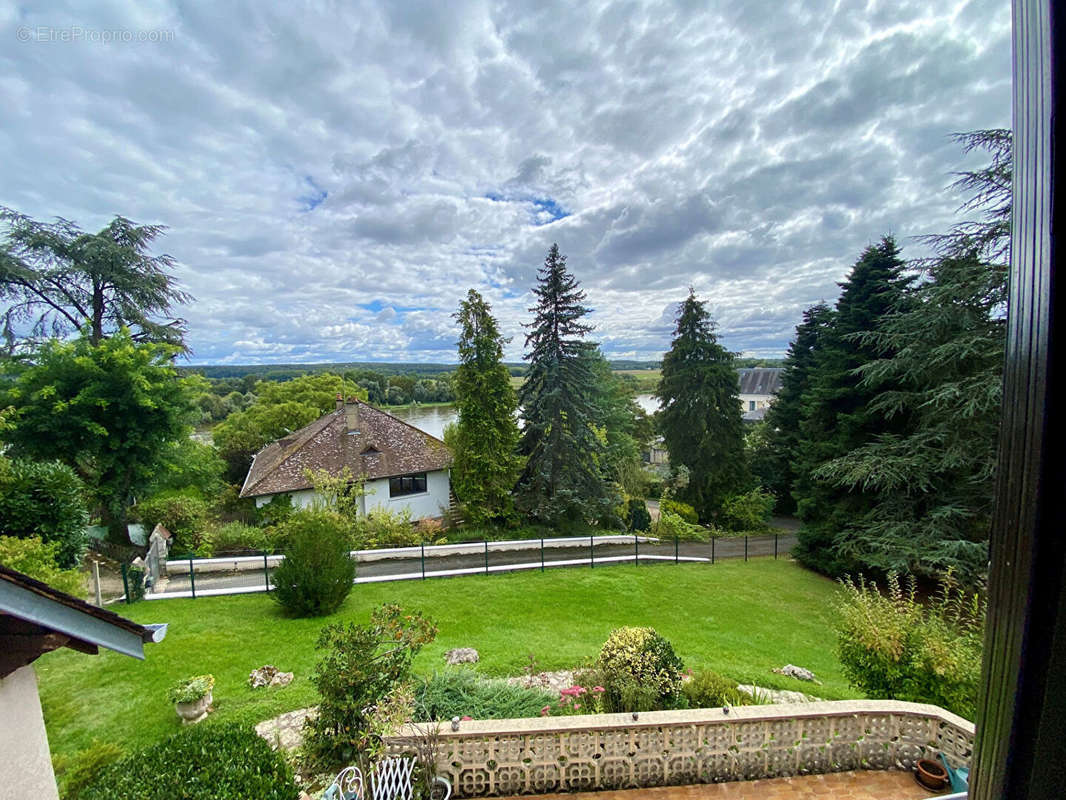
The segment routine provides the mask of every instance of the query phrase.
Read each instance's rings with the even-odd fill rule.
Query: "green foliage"
[[[634,496],[644,496],[644,482],[641,469],[641,451],[652,437],[652,425],[650,419],[636,402],[633,394],[619,375],[612,371],[609,363],[598,349],[589,351],[590,369],[593,376],[595,420],[604,444],[601,460],[601,468],[604,481],[621,492]]]
[[[267,525],[280,526],[287,522],[297,510],[293,503],[292,496],[288,494],[275,495],[265,504],[255,509],[255,515],[260,525]]]
[[[356,477],[349,466],[344,466],[338,474],[327,470],[306,470],[305,474],[313,486],[317,501],[324,509],[332,511],[353,522],[358,519],[361,500],[367,493],[364,476]]]
[[[844,580],[841,595],[836,604],[838,632],[838,654],[845,675],[853,685],[870,697],[930,703],[940,706],[971,720],[975,718],[980,685],[984,607],[978,595],[962,592],[949,571],[938,594],[927,606],[916,598],[913,578],[904,589],[895,574],[889,574],[886,593],[881,593],[873,582]]]
[[[168,442],[189,436],[188,420],[194,409],[188,387],[178,375],[172,361],[179,349],[169,345],[137,343],[124,328],[94,346],[88,335],[69,342],[51,340],[38,351],[33,363],[14,367],[15,377],[0,399],[0,404],[9,403],[16,409],[13,428],[5,434],[15,456],[43,460],[59,460],[74,469],[90,488],[99,504],[113,539],[128,544],[126,522],[128,505],[151,484]]]
[[[212,691],[214,686],[214,677],[210,673],[179,680],[168,689],[167,696],[168,700],[173,703],[192,703],[198,701]]]
[[[737,531],[754,531],[763,530],[769,527],[769,520],[775,504],[775,497],[759,487],[747,492],[730,496],[723,503],[718,519],[719,523],[727,529]]]
[[[0,530],[6,535],[18,537],[39,537],[46,542],[57,543],[57,559],[60,567],[72,567],[78,564],[87,542],[85,530],[88,520],[85,485],[71,468],[59,462],[40,462],[21,460],[10,461],[0,456]]]
[[[690,524],[696,524],[698,521],[698,516],[695,509],[689,504],[669,498],[663,498],[660,503],[660,511],[681,517],[684,521]]]
[[[708,708],[726,706],[750,705],[754,703],[752,696],[739,690],[736,682],[710,670],[700,670],[682,685],[682,690],[690,708]]]
[[[664,540],[697,541],[705,542],[709,540],[711,534],[709,529],[688,522],[678,515],[661,509],[659,519],[654,526],[654,532],[656,536]]]
[[[168,273],[176,264],[170,255],[149,256],[153,241],[166,229],[159,225],[140,226],[118,215],[97,234],[84,233],[72,222],[61,219],[54,223],[41,223],[6,207],[0,207],[0,217],[8,226],[4,242],[0,246],[0,300],[8,307],[4,315],[4,331],[9,350],[15,347],[13,331],[17,322],[32,322],[31,339],[58,338],[83,329],[93,347],[123,328],[135,329],[134,340],[160,342],[183,347],[184,320],[156,321],[157,315],[169,315],[171,306],[192,302],[192,297],[178,289],[176,280]]]
[[[677,707],[680,696],[683,665],[669,642],[650,627],[624,627],[613,630],[601,649],[594,667],[602,677],[604,691],[602,701],[606,712],[652,710]]]
[[[514,515],[513,489],[518,478],[521,462],[516,453],[519,435],[516,419],[518,401],[507,368],[502,364],[503,348],[507,341],[501,336],[490,306],[478,292],[471,288],[455,316],[461,329],[458,347],[459,363],[453,383],[459,419],[454,429],[446,439],[454,454],[451,472],[452,487],[462,504],[464,520],[471,525],[510,520]]]
[[[37,537],[22,537],[0,536],[0,564],[27,575],[56,589],[80,598],[85,595],[85,578],[79,571],[62,569],[59,565],[60,551],[60,542],[46,542]]]
[[[395,513],[386,509],[376,509],[370,514],[359,519],[355,526],[355,540],[362,549],[416,546],[426,540],[423,530],[412,524],[410,510],[405,508]]]
[[[525,423],[518,451],[527,458],[517,486],[517,504],[531,519],[555,526],[564,521],[591,521],[601,519],[614,503],[603,480],[601,459],[606,443],[602,430],[596,428],[598,422],[591,352],[596,346],[583,338],[593,327],[580,321],[590,310],[583,305],[585,295],[574,276],[566,270],[565,258],[554,243],[538,273],[538,285],[533,288],[537,301],[531,333],[525,338],[530,369],[518,395]]]
[[[409,678],[412,659],[419,650],[436,637],[436,626],[419,612],[405,613],[398,605],[383,605],[373,611],[368,625],[351,623],[328,625],[320,632],[317,647],[325,652],[317,664],[311,679],[321,698],[318,714],[305,723],[305,752],[312,763],[328,767],[341,763],[350,763],[356,756],[371,760],[382,753],[381,738],[405,711],[397,699],[411,699],[405,685]]]
[[[128,590],[126,594],[127,602],[131,603],[143,600],[146,594],[145,579],[146,572],[144,568],[128,565],[126,570],[125,585]]]
[[[202,557],[207,557],[230,554],[241,554],[251,551],[272,553],[276,548],[279,534],[275,529],[250,526],[239,522],[232,522],[207,528],[201,538],[201,543],[196,553]]]
[[[172,552],[176,555],[197,550],[202,544],[205,530],[208,524],[208,503],[196,495],[186,492],[170,492],[148,498],[137,504],[135,511],[149,535],[158,523],[169,530],[173,536]]]
[[[878,391],[863,383],[857,370],[885,353],[855,336],[872,330],[887,313],[904,310],[907,279],[895,240],[886,236],[876,245],[868,245],[844,282],[828,328],[821,335],[821,344],[815,352],[800,430],[801,440],[794,493],[803,524],[794,553],[805,565],[830,575],[840,575],[854,567],[854,562],[835,541],[854,519],[869,511],[872,499],[860,485],[850,488],[831,484],[818,476],[817,470],[825,464],[870,443],[878,435],[892,432],[902,424],[897,420],[887,420],[870,406]]]
[[[161,465],[146,492],[149,496],[168,492],[185,492],[207,498],[216,497],[224,487],[223,476],[227,466],[214,446],[184,436],[167,443],[160,454]]]
[[[733,355],[718,343],[714,323],[702,302],[691,292],[680,305],[673,342],[663,361],[662,376],[656,396],[660,402],[658,423],[673,465],[682,465],[689,470],[689,482],[676,495],[694,507],[702,521],[711,520],[727,496],[746,489],[750,481],[745,449],[737,373]]]
[[[68,758],[53,756],[53,765],[55,769],[61,797],[65,800],[79,800],[85,788],[96,781],[103,770],[123,757],[125,751],[113,742],[94,740],[89,747]]]
[[[336,394],[367,399],[367,391],[351,381],[330,373],[305,374],[284,382],[260,381],[255,386],[256,400],[244,410],[235,412],[213,429],[214,444],[227,465],[227,480],[236,483],[243,482],[254,454],[267,444],[294,432],[336,408]]]
[[[237,725],[201,724],[127,756],[101,771],[97,779],[80,794],[80,800],[215,800],[296,800],[299,793],[290,768],[280,753],[275,753],[266,741],[249,729]]]
[[[648,510],[645,500],[638,498],[630,498],[627,503],[627,509],[628,529],[631,531],[649,531],[651,527],[651,516]]]
[[[272,573],[273,598],[294,616],[321,616],[331,613],[337,609],[352,589],[356,566],[349,553],[351,540],[349,531],[337,514],[321,511],[299,511],[279,527],[278,534],[285,544],[285,558]]]
[[[448,720],[455,716],[469,716],[475,719],[510,719],[539,716],[543,708],[555,701],[555,694],[546,690],[513,685],[504,680],[484,678],[469,670],[449,670],[418,681],[414,690],[414,721]]]

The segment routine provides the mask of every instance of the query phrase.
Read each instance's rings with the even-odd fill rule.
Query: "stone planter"
[[[181,718],[183,725],[194,724],[205,718],[209,710],[212,700],[212,694],[210,691],[198,700],[185,703],[175,703],[176,714]]]

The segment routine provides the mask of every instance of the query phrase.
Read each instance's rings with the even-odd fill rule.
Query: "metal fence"
[[[646,565],[692,563],[714,564],[717,560],[784,556],[796,542],[794,533],[773,533],[739,537],[713,537],[705,542],[632,535],[611,535],[472,542],[352,551],[357,567],[356,584],[463,576],[467,575],[565,568],[601,568],[618,564]],[[144,594],[147,599],[191,598],[272,591],[272,571],[285,558],[283,554],[256,553],[209,558],[169,557],[164,576]],[[136,597],[136,587],[131,589],[126,598]]]

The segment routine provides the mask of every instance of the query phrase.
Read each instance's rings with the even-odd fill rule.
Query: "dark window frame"
[[[390,499],[428,493],[428,472],[421,472],[389,477],[389,493]]]

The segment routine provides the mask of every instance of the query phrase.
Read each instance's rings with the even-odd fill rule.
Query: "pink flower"
[[[581,708],[581,705],[576,703],[574,705],[574,709],[577,710]]]
[[[605,692],[605,691],[604,687],[600,686],[595,686],[592,691],[596,693],[601,693]]]
[[[545,705],[540,711],[540,715],[542,716],[546,716],[550,715],[550,707],[549,705]]]
[[[461,717],[462,722],[463,721],[470,721],[474,718],[465,715]]]

